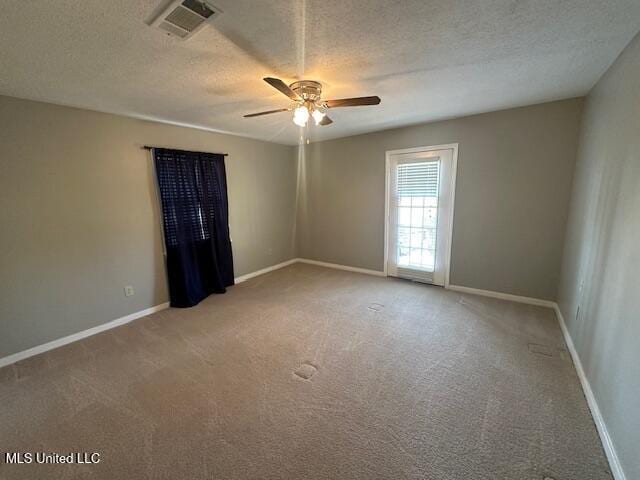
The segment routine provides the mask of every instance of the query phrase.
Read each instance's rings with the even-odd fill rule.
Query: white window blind
[[[440,164],[439,158],[435,157],[426,162],[420,162],[401,164],[397,166],[396,188],[397,202],[397,263],[399,273],[403,276],[429,282],[430,278],[423,278],[425,273],[432,273],[435,269]]]
[[[397,192],[399,197],[433,197],[437,198],[438,194],[439,166],[439,161],[429,161],[431,162],[403,164],[398,165]]]

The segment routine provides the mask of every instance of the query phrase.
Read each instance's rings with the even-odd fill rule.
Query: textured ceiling
[[[215,0],[224,14],[187,41],[174,40],[144,23],[164,0],[67,0],[45,1],[3,0],[0,21],[0,94],[191,125],[289,144],[298,143],[301,134],[288,112],[244,120],[242,114],[288,106],[287,98],[260,80],[265,76],[277,76],[288,82],[302,77],[322,81],[327,98],[378,94],[382,99],[381,106],[331,110],[334,125],[307,128],[304,135],[312,141],[583,95],[595,83],[640,28],[640,1],[636,0],[276,0]]]

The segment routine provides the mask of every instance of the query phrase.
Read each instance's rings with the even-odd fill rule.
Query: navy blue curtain
[[[228,223],[228,205],[224,156],[219,154],[155,148],[153,152],[161,200],[170,298],[171,307],[191,307],[212,293],[225,293],[226,287],[234,284],[233,260]]]

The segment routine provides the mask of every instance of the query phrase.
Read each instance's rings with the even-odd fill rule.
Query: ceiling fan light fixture
[[[285,95],[294,102],[290,107],[243,115],[247,118],[294,110],[293,123],[300,127],[305,128],[311,116],[314,120],[316,125],[323,126],[331,125],[334,121],[322,110],[340,107],[353,107],[371,105],[378,105],[381,101],[379,97],[375,96],[347,98],[332,100],[321,100],[322,87],[321,83],[313,80],[300,80],[288,85],[278,78],[264,77],[264,81]]]
[[[314,110],[312,114],[312,116],[314,120],[316,125],[319,125],[320,123],[324,118],[326,114],[325,113],[320,111],[321,110]]]
[[[309,113],[308,109],[304,106],[299,106],[294,110],[293,121],[295,124],[301,127],[305,127],[309,118]]]

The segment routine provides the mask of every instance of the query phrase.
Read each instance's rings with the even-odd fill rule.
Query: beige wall
[[[582,99],[564,101],[508,110],[322,142],[302,147],[300,153],[300,192],[297,227],[299,256],[323,261],[382,271],[384,260],[384,224],[385,152],[389,150],[459,142],[459,152],[452,254],[451,284],[552,300],[556,298],[563,243],[576,150]]]
[[[585,105],[564,255],[559,302],[565,320],[609,432],[628,479],[640,479],[640,187],[640,34],[625,50],[589,95]]]
[[[0,271],[0,358],[164,302],[168,300],[153,171],[148,152],[139,148],[145,144],[226,153],[231,229],[236,277],[295,257],[293,230],[296,186],[294,148],[242,138],[0,96]],[[124,285],[133,285],[136,291],[133,297],[124,297]]]
[[[0,96],[0,138],[3,147],[0,182],[1,220],[7,231],[0,238],[1,357],[167,301],[167,296],[157,204],[151,161],[140,145],[153,144],[207,151],[227,152],[231,229],[237,277],[297,256],[376,270],[383,269],[384,183],[384,156],[386,150],[456,142],[460,143],[451,278],[453,284],[555,300],[571,179],[574,164],[581,100],[570,100],[312,144],[301,149],[271,143]],[[126,299],[122,292],[123,285],[134,285],[137,295]]]

